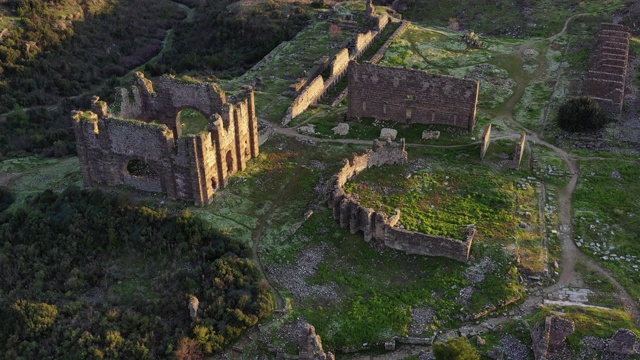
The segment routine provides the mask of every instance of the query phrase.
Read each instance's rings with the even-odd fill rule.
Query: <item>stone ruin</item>
[[[625,87],[629,53],[629,40],[631,35],[628,27],[621,25],[603,23],[597,37],[597,48],[590,60],[590,67],[586,79],[583,84],[583,94],[591,97],[597,101],[602,109],[609,111],[618,117],[621,114],[624,101]]]
[[[492,129],[492,125],[488,124],[483,133],[482,138],[482,143],[480,149],[480,159],[483,160],[486,154],[490,144],[491,133]]]
[[[344,184],[362,171],[373,166],[379,166],[387,164],[403,164],[407,162],[408,156],[403,138],[400,143],[394,143],[389,139],[383,144],[374,140],[372,149],[361,155],[354,155],[351,160],[345,160],[344,166],[331,180],[331,191],[328,206],[333,209],[333,217],[340,222],[341,227],[348,228],[352,234],[362,231],[366,242],[373,240],[383,243],[387,247],[411,254],[434,256],[441,256],[464,262],[468,261],[471,245],[476,232],[474,228],[470,229],[464,241],[409,231],[395,227],[400,219],[400,211],[396,209],[395,215],[389,217],[384,212],[363,207],[355,196],[344,191]]]
[[[246,167],[247,161],[259,155],[259,138],[252,87],[244,87],[242,93],[228,99],[223,91],[211,83],[187,83],[169,76],[164,76],[152,81],[137,71],[133,86],[129,89],[120,89],[119,103],[109,109],[106,103],[95,97],[91,111],[78,111],[73,113],[73,124],[84,183],[87,187],[99,184],[112,186],[125,185],[140,190],[167,194],[168,198],[194,201],[195,205],[202,206],[211,203],[216,190],[227,185],[230,176]],[[185,108],[200,111],[208,120],[207,128],[198,134],[183,135],[180,114]]]
[[[476,112],[479,92],[479,82],[475,80],[464,79],[441,75],[431,74],[424,71],[383,66],[367,63],[359,64],[354,61],[350,61],[348,69],[348,92],[349,102],[347,115],[349,119],[364,117],[372,117],[396,121],[401,123],[442,124],[464,128],[471,132],[475,125]]]
[[[573,322],[556,316],[550,316],[546,318],[544,323],[538,323],[534,325],[531,331],[531,335],[533,346],[534,355],[537,360],[548,359],[555,354],[565,354],[568,350],[567,348],[566,337],[575,331],[575,326]]]
[[[538,323],[533,326],[531,330],[531,336],[534,354],[536,360],[563,360],[573,358],[571,351],[568,346],[566,338],[575,331],[575,325],[573,321],[567,320],[557,316],[548,316],[543,323]],[[585,344],[603,356],[602,359],[623,359],[631,356],[640,354],[640,342],[637,335],[630,330],[626,329],[619,329],[613,336],[608,339],[595,338],[590,336],[583,339]]]
[[[299,79],[291,85],[289,94],[294,98],[293,103],[288,109],[282,124],[287,125],[290,121],[304,112],[311,106],[315,104],[344,77],[347,72],[349,61],[357,59],[363,55],[382,32],[391,20],[388,15],[384,14],[380,15],[375,15],[375,7],[373,11],[367,10],[368,21],[370,24],[370,29],[365,32],[359,32],[341,49],[332,57],[324,56],[318,60],[313,68],[306,72],[306,77]],[[329,69],[328,77],[324,80],[322,73]],[[367,3],[367,6],[374,6]]]
[[[513,165],[515,169],[519,169],[521,164],[522,158],[524,154],[525,150],[526,142],[526,133],[522,133],[520,138],[516,146],[514,154]]]
[[[315,326],[308,324],[302,329],[301,339],[300,344],[298,344],[300,354],[296,355],[287,354],[283,352],[279,352],[275,359],[282,360],[335,360],[335,356],[330,352],[325,353],[322,344],[320,336],[316,334]]]

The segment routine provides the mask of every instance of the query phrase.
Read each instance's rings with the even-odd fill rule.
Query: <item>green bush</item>
[[[437,360],[480,360],[480,356],[476,352],[465,337],[461,337],[456,339],[449,339],[446,344],[441,342],[436,342],[433,347],[434,355]]]
[[[610,120],[601,110],[598,103],[592,98],[587,96],[581,96],[572,98],[562,104],[558,111],[557,122],[559,127],[564,130],[572,132],[589,131],[597,130],[603,127]]]

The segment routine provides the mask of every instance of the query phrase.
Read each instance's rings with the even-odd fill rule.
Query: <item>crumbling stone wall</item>
[[[513,162],[514,162],[514,168],[519,169],[524,152],[526,143],[526,134],[522,133],[518,143],[517,144],[515,150]]]
[[[73,113],[73,123],[78,151],[85,186],[104,185],[127,185],[139,190],[165,193],[169,198],[191,200],[197,205],[203,206],[211,202],[216,190],[227,185],[229,177],[236,172],[244,169],[248,160],[259,155],[259,138],[255,111],[253,89],[247,87],[231,102],[227,102],[226,95],[211,84],[186,84],[178,80],[165,76],[153,82],[138,73],[133,87],[127,91],[121,91],[120,107],[112,112],[108,111],[107,104],[95,98],[91,111]],[[197,109],[209,118],[209,129],[201,134],[181,136],[178,113],[185,108]],[[134,160],[144,163],[147,169],[144,174],[132,174],[127,167]]]
[[[544,324],[540,323],[535,324],[531,331],[531,335],[535,359],[539,360],[549,358],[555,354],[565,353],[567,348],[566,337],[575,331],[575,326],[573,322],[556,316],[550,316],[545,319]]]
[[[480,150],[480,159],[484,159],[485,156],[487,151],[490,144],[490,138],[491,134],[492,126],[491,124],[488,124],[483,133],[482,140],[482,144]]]
[[[395,226],[400,218],[400,210],[390,217],[383,212],[361,206],[356,196],[345,193],[344,188],[345,183],[365,169],[374,166],[407,162],[407,153],[405,149],[404,139],[399,143],[394,143],[389,140],[384,144],[374,139],[373,148],[361,155],[354,155],[351,160],[345,160],[345,164],[337,174],[331,180],[331,192],[328,204],[333,210],[333,217],[340,222],[341,227],[348,228],[352,234],[362,231],[366,242],[373,240],[380,241],[387,247],[413,254],[433,256],[443,256],[464,262],[468,260],[470,249],[476,229],[471,230],[465,241],[461,241],[444,237],[433,236],[416,232],[412,232],[400,229]]]
[[[477,103],[479,91],[479,82],[475,80],[461,79],[448,76],[430,74],[424,71],[383,66],[366,63],[360,64],[351,60],[348,69],[348,87],[349,105],[347,114],[349,118],[374,117],[405,123],[442,124],[465,128],[470,131],[474,128]]]
[[[342,77],[346,72],[348,66],[349,60],[349,52],[347,48],[343,48],[336,54],[331,62],[330,67],[330,77]]]
[[[311,105],[315,103],[320,99],[324,92],[324,81],[322,76],[317,76],[300,94],[299,96],[295,98],[289,110],[290,115],[292,119],[299,115],[303,112]]]
[[[620,115],[624,101],[625,81],[627,73],[627,69],[629,49],[630,30],[627,26],[612,24],[601,24],[601,28],[597,37],[597,47],[590,61],[590,67],[583,85],[583,94],[593,97],[600,105],[604,109],[610,111],[615,115]]]
[[[365,33],[358,33],[352,40],[351,53],[348,47],[342,48],[328,63],[328,58],[323,57],[319,63],[323,66],[320,72],[313,71],[314,67],[309,77],[293,84],[293,90],[300,93],[295,98],[292,104],[289,108],[282,123],[286,125],[294,118],[302,113],[310,106],[314,104],[342,78],[346,74],[350,60],[357,59],[370,47],[373,42],[381,33],[390,21],[389,17],[385,14],[379,16],[371,15],[369,18],[375,20],[373,26],[376,30],[370,30]],[[318,75],[328,66],[330,70],[330,74],[329,78],[325,79]],[[312,74],[314,80],[308,81]]]

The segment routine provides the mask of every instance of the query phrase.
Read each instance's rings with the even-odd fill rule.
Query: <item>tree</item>
[[[440,342],[436,342],[433,347],[434,355],[437,360],[480,360],[480,356],[476,352],[465,337],[461,337],[456,339],[449,339],[446,344]]]
[[[593,98],[586,96],[579,96],[570,99],[560,106],[558,111],[557,122],[558,126],[564,130],[572,132],[591,131],[602,128],[609,120],[607,116],[602,112],[598,103]]]

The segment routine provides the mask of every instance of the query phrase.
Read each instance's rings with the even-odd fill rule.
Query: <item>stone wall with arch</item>
[[[73,122],[77,147],[85,186],[102,185],[127,185],[139,190],[165,193],[169,198],[195,201],[196,205],[203,206],[211,202],[216,190],[227,185],[230,176],[244,169],[249,160],[259,155],[259,142],[253,90],[247,86],[238,94],[228,100],[225,94],[214,85],[207,83],[187,83],[171,77],[164,76],[154,81],[145,78],[143,74],[137,72],[134,84],[129,90],[121,90],[119,102],[110,108],[106,103],[94,97],[92,110],[73,112]],[[182,135],[179,113],[186,109],[192,109],[200,112],[207,117],[207,128],[196,134]],[[143,161],[152,170],[153,176],[141,176],[130,172],[127,168],[131,160]]]

